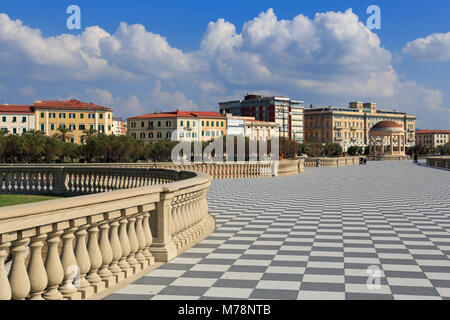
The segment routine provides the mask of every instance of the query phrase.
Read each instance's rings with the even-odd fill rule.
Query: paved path
[[[217,229],[211,236],[172,261],[112,295],[108,299],[378,299],[435,299],[450,298],[450,172],[437,169],[417,166],[409,162],[369,162],[367,166],[331,168],[307,168],[303,175],[267,179],[215,180],[208,195],[210,211],[217,219]],[[377,274],[381,275],[379,287],[368,288],[368,276]],[[371,276],[369,283],[376,284]]]

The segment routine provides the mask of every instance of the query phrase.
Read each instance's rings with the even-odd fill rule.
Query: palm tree
[[[59,139],[63,142],[65,142],[70,139],[74,136],[69,133],[73,131],[69,129],[64,127],[60,127],[56,130],[59,131],[55,133],[54,136],[55,137]]]
[[[98,133],[97,130],[90,128],[91,129],[86,129],[82,132],[85,134],[81,137],[85,138],[88,138],[94,136]]]

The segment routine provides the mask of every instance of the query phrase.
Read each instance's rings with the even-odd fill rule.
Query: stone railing
[[[70,196],[88,194],[132,188],[151,185],[157,185],[177,181],[178,177],[177,172],[168,170],[160,169],[121,167],[117,167],[113,168],[106,165],[100,166],[81,165],[53,166],[49,165],[35,166],[30,166],[15,165],[13,166],[0,166],[0,193],[7,193],[61,195]]]
[[[317,167],[317,160],[319,160],[319,166],[322,167],[332,167],[349,166],[359,164],[360,158],[361,157],[321,157],[319,158],[305,158],[305,167]]]
[[[47,167],[37,171],[21,169],[14,173],[3,168],[0,171],[4,177],[6,171],[8,186],[11,192],[12,180],[17,193],[23,193],[23,187],[43,189],[41,193],[54,194],[64,189],[72,194],[97,193],[49,201],[0,208],[0,299],[58,300],[63,299],[92,299],[108,290],[113,290],[125,282],[154,267],[156,262],[167,262],[211,233],[215,227],[215,221],[208,211],[206,196],[212,177],[202,173],[166,169],[132,168],[121,176],[114,170],[84,168],[78,172],[73,168],[67,170],[61,167]],[[9,272],[5,266],[6,259],[10,256],[12,261],[8,263]],[[35,182],[26,182],[30,179]]]
[[[450,169],[450,157],[448,156],[444,156],[446,157],[428,157],[426,162],[428,166],[432,166],[440,168]]]
[[[288,160],[286,160],[280,161],[278,171],[278,175],[281,176],[286,176],[299,174],[304,172],[304,164],[305,162],[303,158],[302,159]]]
[[[100,183],[100,185],[113,186],[119,189],[118,186],[133,184],[136,179],[139,181],[139,174],[133,170],[127,171],[126,168],[159,169],[168,169],[194,171],[206,173],[216,179],[255,178],[273,177],[279,175],[286,175],[286,171],[292,174],[296,174],[304,172],[304,158],[293,160],[284,160],[277,162],[268,161],[264,162],[206,163],[178,164],[170,162],[115,163],[111,164],[64,164],[65,173],[73,172],[72,176],[69,180],[68,186],[74,188],[71,183],[82,184],[83,189],[91,190],[94,184]],[[50,186],[54,180],[58,181],[67,179],[66,176],[62,177],[59,171],[47,171],[48,166],[53,170],[53,166],[43,165],[0,165],[0,169],[4,172],[2,176],[0,170],[0,190],[5,189],[4,184],[22,186],[21,180],[24,175],[31,176],[32,185],[39,184],[38,190],[47,188],[46,184],[48,179]],[[169,182],[171,178],[165,179],[167,172],[162,170],[160,180],[154,179],[157,183],[156,184]],[[17,167],[22,170],[19,176],[13,176],[18,174]],[[292,168],[296,165],[298,166],[298,171]],[[157,174],[157,171],[152,171],[153,174]],[[146,183],[146,181],[140,181],[139,183]],[[62,191],[67,192],[67,187]],[[30,179],[25,179],[25,181],[30,181]],[[294,165],[292,161],[296,161]],[[74,168],[75,170],[69,171]]]

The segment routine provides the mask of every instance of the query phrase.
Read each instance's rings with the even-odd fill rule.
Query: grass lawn
[[[58,197],[47,196],[27,195],[16,195],[4,194],[0,194],[0,207],[10,206],[15,205],[29,203],[42,201],[49,200],[58,199]]]

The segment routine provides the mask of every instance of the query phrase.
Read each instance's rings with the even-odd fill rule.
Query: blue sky
[[[0,103],[28,103],[34,99],[74,97],[110,105],[123,117],[178,107],[208,109],[217,108],[217,101],[240,97],[247,92],[287,95],[314,105],[345,105],[352,100],[374,100],[384,109],[397,109],[417,114],[419,128],[450,128],[450,84],[448,75],[450,71],[450,21],[448,17],[450,2],[444,0],[422,1],[345,1],[341,0],[291,1],[234,1],[191,0],[147,1],[134,0],[122,1],[1,0],[0,10],[5,16],[0,21]],[[365,9],[373,3],[381,8],[381,30],[366,31],[354,18],[365,24],[368,16]],[[79,5],[82,11],[82,29],[73,31],[66,28],[66,7],[71,4]],[[24,23],[18,26],[17,19]]]

